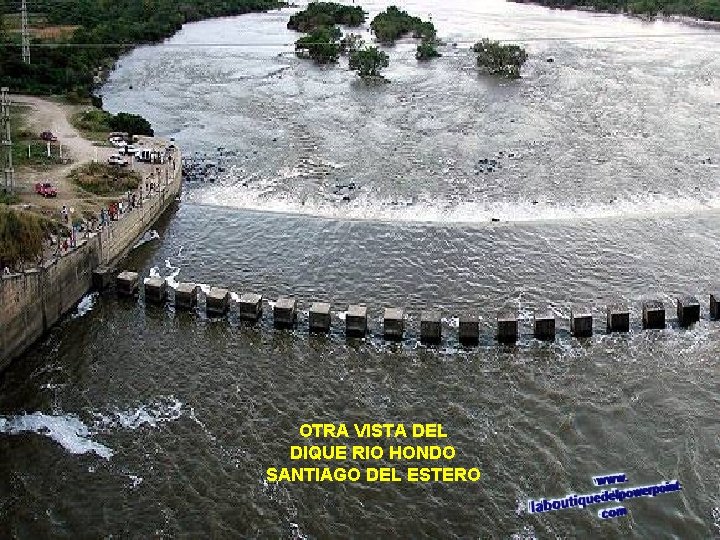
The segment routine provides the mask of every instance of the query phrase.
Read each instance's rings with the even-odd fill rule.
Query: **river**
[[[720,535],[720,424],[718,420],[720,324],[708,320],[708,294],[716,290],[720,229],[720,122],[720,33],[688,26],[486,0],[404,1],[404,10],[433,20],[443,41],[443,57],[420,66],[414,58],[416,42],[406,38],[390,49],[389,85],[366,88],[346,66],[320,68],[293,56],[295,33],[285,28],[291,9],[194,23],[161,45],[139,48],[123,58],[103,89],[105,108],[145,115],[161,136],[174,137],[186,154],[224,152],[214,181],[187,181],[179,208],[157,226],[159,237],[134,250],[122,267],[244,292],[261,292],[268,300],[294,293],[300,302],[300,325],[293,331],[273,331],[269,312],[257,326],[241,323],[233,311],[227,320],[151,307],[107,293],[87,296],[78,309],[0,378],[0,536],[158,537],[651,538],[708,538]],[[448,466],[480,468],[478,483],[266,483],[265,469],[292,465],[287,448],[307,442],[297,432],[305,422],[441,422],[458,454]],[[591,476],[624,471],[633,487],[677,478],[682,491],[624,502],[629,516],[600,520],[597,506],[529,515],[527,500],[596,492]],[[519,81],[503,81],[477,74],[469,46],[484,36],[523,44],[531,55]],[[496,312],[507,307],[519,309],[522,335],[516,347],[501,347],[492,341]],[[367,302],[373,334],[365,340],[345,340],[342,311],[355,302]],[[445,340],[438,348],[418,344],[419,312],[429,305],[442,309]],[[408,340],[393,345],[380,338],[383,306],[407,308]],[[314,299],[333,302],[333,331],[329,337],[307,336],[307,310]],[[596,334],[586,341],[570,337],[567,319],[573,303],[594,308]],[[476,308],[483,328],[480,347],[464,348],[456,340],[458,313]],[[561,329],[554,344],[531,339],[532,309],[551,307]],[[642,299],[663,299],[669,317],[666,331],[641,331],[639,316]],[[603,306],[620,300],[632,309],[631,333],[606,335]],[[679,330],[674,311],[676,296],[697,294],[704,318],[691,329]],[[371,18],[386,4],[362,1]]]

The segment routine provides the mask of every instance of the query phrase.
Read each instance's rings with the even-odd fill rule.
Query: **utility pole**
[[[29,44],[28,21],[27,4],[27,0],[22,0],[21,11],[21,20],[22,42],[22,59],[25,64],[30,64],[30,49]]]
[[[14,173],[12,159],[12,148],[10,118],[10,105],[8,93],[10,88],[3,86],[0,90],[0,132],[1,144],[4,156],[3,161],[3,168],[4,188],[7,193],[14,193]]]

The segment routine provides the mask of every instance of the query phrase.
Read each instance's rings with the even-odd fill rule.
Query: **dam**
[[[185,179],[179,203],[153,226],[158,237],[132,250],[97,280],[109,287],[88,293],[1,375],[0,388],[0,536],[200,536],[270,538],[713,538],[720,527],[718,423],[718,254],[720,250],[720,122],[720,33],[674,23],[492,0],[411,0],[401,8],[436,25],[442,57],[420,64],[412,36],[386,48],[388,85],[360,85],[342,57],[337,66],[318,66],[296,56],[288,18],[305,6],[188,24],[166,42],[137,48],[122,57],[101,91],[110,112],[131,111],[150,120],[159,137],[174,137],[184,154],[217,163],[210,174]],[[291,446],[335,444],[319,434],[301,435],[302,425],[441,424],[455,455],[437,466],[479,471],[478,482],[272,482],[267,470],[308,466],[382,469],[435,466],[386,458],[314,464],[290,459]],[[627,516],[602,520],[592,507],[530,514],[526,501],[596,491],[592,477],[624,473],[634,488],[677,479],[683,490],[657,497],[625,501]],[[520,45],[529,53],[520,79],[507,82],[478,74],[470,47],[484,37]],[[429,444],[418,438],[352,437],[339,442],[380,447]],[[388,6],[378,0],[360,0],[370,20]],[[130,297],[118,293],[115,277],[123,275]],[[355,31],[374,44],[367,25]]]

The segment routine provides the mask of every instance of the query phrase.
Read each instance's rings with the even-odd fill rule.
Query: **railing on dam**
[[[264,300],[262,295],[253,293],[237,294],[223,288],[204,286],[205,310],[209,316],[224,317],[230,310],[231,304],[236,304],[240,320],[257,321],[263,317]],[[135,296],[142,285],[146,305],[164,305],[171,301],[167,281],[160,277],[150,277],[141,281],[136,272],[123,272],[115,279],[118,295]],[[272,313],[273,325],[277,328],[295,328],[298,324],[298,300],[293,297],[281,297],[268,304]],[[419,314],[419,334],[421,342],[438,345],[443,339],[443,315],[440,310],[426,309]],[[401,307],[385,307],[382,319],[382,335],[385,339],[398,341],[405,338],[408,313]],[[495,339],[500,343],[512,344],[518,341],[520,334],[520,320],[517,310],[503,310],[496,315]],[[350,305],[342,314],[345,324],[344,332],[349,337],[363,337],[369,333],[368,308],[365,304]],[[627,306],[619,304],[606,305],[604,330],[608,333],[630,333],[631,311]],[[569,315],[569,334],[577,338],[589,338],[595,333],[592,309],[574,306]],[[332,324],[331,305],[325,302],[312,302],[309,307],[307,328],[310,333],[330,333]],[[480,319],[477,313],[467,312],[457,315],[457,340],[463,344],[471,345],[480,343]],[[651,299],[643,302],[640,317],[644,330],[666,328],[666,305],[660,300]],[[558,317],[551,311],[535,310],[532,319],[533,337],[543,341],[555,341]],[[176,310],[195,310],[200,308],[201,286],[190,283],[179,283],[174,288],[174,306]],[[677,324],[685,329],[701,319],[700,302],[694,296],[681,296],[676,299]],[[720,294],[709,294],[710,319],[720,319]]]

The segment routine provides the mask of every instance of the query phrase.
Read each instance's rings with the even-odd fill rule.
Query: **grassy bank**
[[[108,140],[109,133],[112,131],[109,124],[109,120],[112,115],[100,109],[93,107],[89,107],[84,110],[78,112],[72,115],[70,119],[71,124],[81,133],[84,138],[105,145],[109,145]]]
[[[11,129],[13,144],[13,164],[15,169],[30,167],[37,170],[49,170],[54,166],[60,164],[58,143],[51,143],[51,157],[47,157],[47,143],[39,138],[40,134],[27,129],[27,116],[31,107],[18,105],[19,106],[11,106]]]
[[[6,267],[16,269],[24,264],[31,266],[35,264],[42,255],[44,240],[52,233],[56,233],[63,229],[61,225],[37,214],[10,207],[4,204],[0,204],[0,270]]]
[[[125,168],[121,168],[100,163],[91,163],[73,170],[69,177],[74,183],[86,191],[100,196],[120,195],[129,190],[135,190],[139,186],[141,179],[138,173],[129,170]]]

